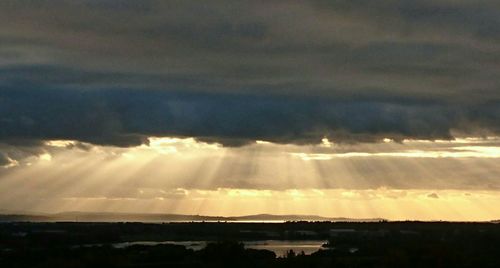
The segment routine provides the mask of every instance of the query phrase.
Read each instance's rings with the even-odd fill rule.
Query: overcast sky
[[[492,0],[374,1],[367,0],[255,1],[65,0],[1,0],[0,5],[0,178],[1,192],[20,185],[34,170],[50,184],[33,201],[55,196],[60,186],[70,187],[89,177],[91,170],[80,170],[68,179],[59,178],[63,164],[91,165],[95,171],[116,162],[113,157],[132,156],[130,163],[120,160],[118,165],[138,166],[147,158],[159,168],[180,160],[182,167],[222,165],[208,184],[196,172],[163,168],[160,174],[144,169],[139,177],[156,182],[146,186],[129,182],[118,195],[133,199],[140,187],[167,191],[179,189],[214,191],[221,189],[251,189],[259,191],[287,191],[293,189],[351,189],[366,191],[380,189],[423,190],[422,196],[432,201],[440,196],[435,191],[496,191],[500,189],[499,173],[500,91],[500,2]],[[92,195],[81,190],[63,198],[111,197],[110,191]],[[102,173],[95,185],[103,185],[126,175]],[[151,145],[153,137],[179,138],[169,145]],[[26,187],[22,192],[29,195],[41,189]],[[139,174],[128,174],[131,182],[138,180]],[[10,209],[6,198],[0,208]],[[63,209],[52,205],[41,210]],[[15,209],[31,209],[27,203]]]

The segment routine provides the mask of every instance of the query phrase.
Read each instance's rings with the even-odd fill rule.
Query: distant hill
[[[374,222],[386,220],[381,218],[367,219],[358,219],[339,217],[333,217],[333,218],[314,215],[284,215],[262,214],[256,214],[258,215],[253,215],[234,217],[239,221],[323,221],[346,222]]]
[[[245,222],[254,221],[258,222],[271,221],[322,221],[345,222],[372,222],[385,221],[381,218],[367,219],[335,218],[324,217],[313,215],[282,215],[262,214],[230,217],[193,215],[171,214],[135,213],[121,213],[99,212],[64,212],[53,214],[19,214],[15,213],[11,214],[0,214],[0,222],[13,222],[17,221],[42,222],[54,222],[58,221],[79,222],[169,222],[210,221],[218,221]]]

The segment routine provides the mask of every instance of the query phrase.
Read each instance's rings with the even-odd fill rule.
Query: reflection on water
[[[319,250],[327,241],[321,240],[293,241],[281,240],[265,240],[261,241],[243,241],[246,248],[266,250],[274,251],[277,256],[284,256],[288,250],[292,250],[296,253],[304,252],[306,254],[310,254]],[[123,248],[135,245],[143,245],[150,246],[166,244],[182,245],[189,249],[200,250],[206,246],[210,242],[206,241],[163,241],[159,242],[147,241],[137,241],[133,242],[114,243],[112,247],[119,248]]]
[[[273,240],[267,240],[265,241],[250,241],[244,242],[246,248],[259,249],[263,249],[273,251],[278,256],[284,256],[288,250],[292,250],[296,253],[304,252],[306,254],[310,254],[317,251],[322,248],[322,245],[328,241],[319,240],[305,241],[295,241]]]

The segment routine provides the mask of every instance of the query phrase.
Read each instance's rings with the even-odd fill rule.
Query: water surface
[[[265,250],[273,251],[277,256],[284,256],[288,250],[292,250],[296,253],[304,252],[306,254],[310,254],[317,251],[322,248],[322,245],[328,241],[322,240],[303,240],[299,241],[295,240],[294,241],[284,240],[262,240],[260,241],[242,241],[246,248]],[[123,248],[135,245],[143,245],[150,246],[166,244],[182,245],[189,249],[200,250],[204,248],[210,241],[162,241],[158,242],[154,241],[135,241],[133,242],[125,242],[112,244],[114,248]]]

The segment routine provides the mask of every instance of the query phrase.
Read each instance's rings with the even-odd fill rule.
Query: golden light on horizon
[[[156,138],[149,138],[149,145],[127,148],[86,145],[79,145],[73,141],[48,141],[43,151],[37,157],[29,157],[4,170],[0,184],[0,206],[11,210],[43,212],[79,211],[143,212],[235,216],[250,214],[313,214],[330,217],[436,220],[490,220],[500,218],[500,184],[494,179],[500,168],[500,139],[467,139],[434,143],[415,141],[400,143],[390,141],[374,144],[333,144],[325,138],[318,145],[282,145],[260,141],[244,147],[230,148],[196,141],[192,138]]]
[[[499,218],[500,209],[497,205],[500,201],[498,193],[493,191],[407,190],[376,189],[372,190],[317,190],[319,189],[271,191],[265,190],[229,189],[222,188],[213,190],[195,190],[175,189],[184,197],[176,199],[163,197],[147,198],[123,198],[111,197],[63,198],[57,201],[57,207],[56,212],[69,211],[82,211],[95,212],[97,207],[106,212],[124,212],[173,213],[195,215],[220,216],[239,216],[259,214],[263,213],[281,215],[317,215],[325,217],[344,217],[356,219],[381,218],[392,220],[417,220],[486,221]],[[45,209],[56,204],[45,204]],[[167,212],[164,208],[171,208]]]

